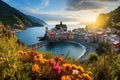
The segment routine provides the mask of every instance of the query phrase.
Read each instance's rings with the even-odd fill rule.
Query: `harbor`
[[[58,24],[55,26],[56,27],[49,30],[47,26],[45,30],[45,34],[44,37],[37,37],[39,40],[39,42],[35,44],[30,45],[28,46],[34,49],[37,49],[46,45],[50,43],[63,42],[63,41],[70,42],[75,42],[84,46],[86,50],[84,54],[82,55],[83,56],[78,59],[81,60],[87,60],[88,58],[89,53],[96,52],[96,50],[98,46],[98,44],[102,42],[111,40],[111,38],[115,38],[115,40],[109,42],[113,42],[111,43],[113,47],[114,46],[115,46],[119,44],[119,41],[119,40],[117,41],[116,39],[119,39],[119,37],[120,36],[115,35],[114,36],[111,32],[112,29],[106,29],[94,30],[94,32],[92,32],[92,30],[84,28],[73,29],[71,32],[71,30],[67,30],[67,27],[64,23],[63,25],[61,21],[60,24]],[[114,47],[113,50],[116,50],[116,47]],[[114,44],[116,42],[118,42],[118,43]]]
[[[72,35],[72,31],[71,34],[71,35],[67,32],[70,32],[70,31],[67,31],[67,27],[64,23],[63,25],[62,22],[59,23],[61,24],[56,25],[55,28],[53,28],[50,30],[49,31],[47,27],[46,26],[45,33],[44,37],[37,37],[38,40],[39,38],[39,42],[35,44],[29,45],[30,48],[37,49],[42,47],[50,43],[63,42],[70,42],[74,43],[72,42],[83,45],[85,49],[85,52],[81,55],[83,56],[78,59],[79,60],[87,60],[88,58],[89,53],[94,52],[96,51],[97,45],[92,43],[86,42],[87,41],[83,40],[82,39],[77,37],[75,33],[75,38],[73,33]],[[55,38],[55,34],[57,34],[56,36]],[[75,28],[74,32],[76,30]],[[63,26],[63,29],[62,27]]]

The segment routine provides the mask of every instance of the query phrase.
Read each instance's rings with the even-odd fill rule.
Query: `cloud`
[[[94,9],[92,10],[98,9],[102,9],[106,7],[106,3],[110,2],[108,3],[112,2],[116,2],[120,0],[65,0],[67,5],[67,9],[65,10],[71,11],[75,11],[86,10],[90,10]]]
[[[83,1],[79,0],[74,0],[77,2],[68,2],[68,8],[66,10],[76,11],[83,10],[95,9],[99,9],[103,8],[103,5],[96,2],[92,3],[94,2]],[[73,0],[71,0],[71,1],[72,1]]]
[[[30,14],[33,15],[42,19],[46,21],[62,21],[60,20],[65,21],[75,21],[79,20],[75,18],[66,14],[67,15],[63,15],[58,13],[53,14],[55,13],[41,13],[37,14]]]
[[[74,13],[64,12],[44,12],[42,11],[38,12],[34,13],[36,12],[33,13],[22,11],[23,12],[26,14],[28,14],[34,16],[43,20],[47,22],[49,23],[47,24],[52,24],[50,23],[54,24],[59,23],[61,21],[66,22],[64,23],[68,22],[66,23],[71,22],[69,24],[75,23],[76,21],[76,24],[79,23],[79,19],[77,15],[75,14],[75,16],[69,14],[73,14]],[[63,15],[63,13],[64,13],[64,14]],[[77,19],[76,17],[77,16]]]

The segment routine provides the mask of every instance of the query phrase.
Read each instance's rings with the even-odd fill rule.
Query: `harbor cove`
[[[79,59],[80,61],[85,60],[89,59],[88,58],[89,53],[96,52],[98,48],[102,42],[110,42],[108,43],[112,45],[111,46],[113,51],[118,51],[119,53],[119,36],[112,33],[110,32],[114,30],[112,28],[102,29],[103,28],[97,29],[87,29],[85,25],[70,25],[62,24],[62,22],[59,23],[61,24],[54,25],[52,26],[46,25],[46,27],[40,27],[26,28],[28,29],[21,31],[23,32],[17,32],[16,34],[21,42],[22,42],[32,48],[36,48],[38,51],[47,52],[45,51],[51,52],[55,55],[62,54],[66,55],[69,51],[69,57],[72,58],[74,57],[75,58],[78,60]],[[113,40],[113,38],[116,38],[116,40]]]
[[[75,40],[67,40],[56,42],[52,42],[52,43],[44,41],[40,41],[39,38],[40,37],[44,37],[46,29],[47,26],[48,28],[51,29],[55,27],[55,25],[46,25],[46,26],[40,27],[27,28],[27,29],[16,33],[16,34],[18,37],[20,41],[29,46],[30,46],[34,45],[39,44],[38,47],[38,49],[37,50],[41,52],[41,51],[44,52],[48,51],[53,52],[54,55],[60,54],[58,55],[62,54],[66,55],[67,52],[69,52],[69,57],[73,57],[77,59],[78,59],[83,56],[86,52],[86,47],[92,47],[89,45],[85,45],[88,44],[84,42],[84,45],[83,43],[81,44],[79,40],[79,42]],[[82,28],[80,29],[85,28],[85,25],[68,25],[68,30],[71,31],[76,28],[76,29],[80,28]],[[89,51],[89,53],[93,51],[96,50],[92,48],[92,49],[93,50]],[[41,46],[42,42],[43,44],[46,43],[48,44],[46,44]],[[87,59],[87,57],[83,58],[86,59]]]

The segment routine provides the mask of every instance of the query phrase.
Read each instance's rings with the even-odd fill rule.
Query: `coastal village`
[[[0,0],[0,80],[120,80],[120,0],[58,0],[4,0]]]
[[[108,42],[111,46],[112,51],[120,52],[120,30],[114,29],[116,28],[112,28],[102,29],[104,28],[96,29],[92,29],[82,28],[74,29],[71,31],[72,30],[67,30],[67,27],[64,23],[63,25],[61,21],[60,24],[56,25],[54,29],[53,27],[50,31],[47,27],[46,30],[46,35],[48,40],[54,41],[69,40],[80,40],[90,43],[94,43],[98,44],[102,42]]]

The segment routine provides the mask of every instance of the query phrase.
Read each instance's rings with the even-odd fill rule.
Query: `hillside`
[[[40,24],[46,25],[47,23],[40,19],[30,15],[27,15],[30,20],[34,22],[36,22]]]
[[[120,5],[118,8],[106,14],[105,13],[101,13],[97,18],[95,23],[93,24],[91,24],[87,27],[100,27],[104,28],[108,27],[112,27],[120,29],[120,16],[119,18],[120,14]]]
[[[37,22],[31,20],[29,17],[18,10],[10,6],[1,0],[0,1],[0,22],[1,22],[5,25],[9,25],[13,27],[11,28],[16,28],[17,27],[21,29],[24,29],[25,27],[40,26],[45,25],[41,23],[45,22],[43,20],[40,24],[37,20]],[[19,25],[21,26],[18,26]]]

